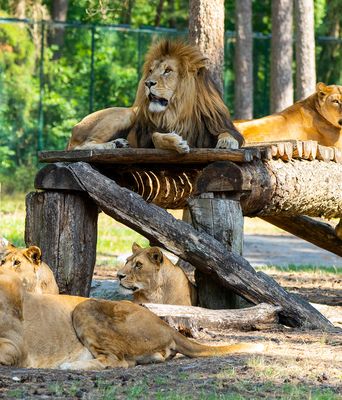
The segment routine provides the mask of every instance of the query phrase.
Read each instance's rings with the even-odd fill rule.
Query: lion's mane
[[[138,147],[153,147],[151,136],[154,131],[163,132],[176,132],[186,139],[190,147],[205,148],[215,147],[218,134],[226,132],[230,133],[241,145],[244,140],[231,121],[228,109],[225,105],[215,84],[211,78],[206,67],[206,59],[197,47],[178,41],[163,40],[151,47],[146,56],[146,60],[143,67],[143,74],[139,84],[134,105],[136,112],[135,132]],[[144,90],[144,83],[154,60],[160,60],[170,58],[177,60],[179,67],[179,81],[175,92],[165,112],[153,113],[148,110],[149,102]]]

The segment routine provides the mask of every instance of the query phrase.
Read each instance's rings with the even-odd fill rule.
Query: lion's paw
[[[217,143],[216,148],[223,149],[238,149],[239,147],[239,142],[235,139],[232,137],[226,137],[219,139]]]
[[[190,152],[190,148],[186,140],[184,139],[179,135],[175,132],[173,132],[166,134],[168,137],[169,138],[172,140],[175,147],[174,148],[178,153],[183,154],[188,153]]]
[[[189,153],[190,149],[190,148],[186,140],[185,140],[178,134],[176,132],[164,133],[155,132],[152,137],[153,142],[156,148],[163,149],[174,150],[181,154]]]
[[[130,146],[129,147],[129,143],[126,139],[120,138],[118,139],[116,139],[111,142],[111,143],[115,143],[117,149],[118,148],[129,148]]]

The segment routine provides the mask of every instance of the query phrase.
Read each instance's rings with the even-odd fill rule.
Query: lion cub
[[[139,303],[153,303],[183,305],[197,305],[197,293],[196,288],[189,280],[185,273],[180,267],[173,264],[162,252],[158,247],[144,248],[133,242],[132,249],[133,253],[127,260],[125,265],[117,273],[120,284],[124,291],[128,291],[133,294],[134,302]]]

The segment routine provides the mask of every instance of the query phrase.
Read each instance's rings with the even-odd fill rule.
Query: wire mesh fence
[[[86,24],[23,20],[0,18],[0,174],[12,166],[27,165],[35,159],[37,150],[44,149],[64,149],[72,126],[90,112],[110,106],[129,106],[133,102],[146,50],[155,37],[185,37],[188,32],[178,32],[174,30],[146,28],[134,29],[127,26]],[[270,52],[270,36],[255,33],[253,55],[254,87],[254,116],[258,117],[269,113]],[[233,32],[227,32],[225,36],[224,100],[234,115],[234,73],[233,62],[234,58],[235,36]],[[317,38],[317,57],[336,51],[336,46],[341,46],[342,40],[327,38]]]

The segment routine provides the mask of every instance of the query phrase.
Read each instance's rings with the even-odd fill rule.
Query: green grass
[[[337,274],[342,274],[342,267],[336,266],[319,266],[307,264],[300,265],[298,264],[290,264],[287,266],[261,266],[254,268],[257,270],[272,272],[278,271],[283,272],[303,272],[319,274],[324,274],[328,273]]]

